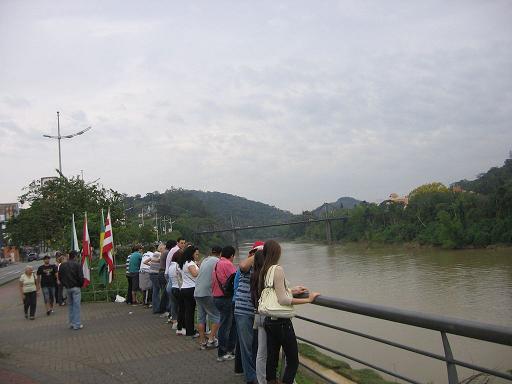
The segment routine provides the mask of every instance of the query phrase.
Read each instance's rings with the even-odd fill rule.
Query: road
[[[35,271],[39,265],[43,264],[43,260],[39,260],[28,263],[21,262],[15,263],[3,268],[0,268],[0,285],[2,285],[19,278],[28,264],[34,267]]]

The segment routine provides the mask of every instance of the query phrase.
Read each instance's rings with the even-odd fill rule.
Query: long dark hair
[[[179,249],[173,254],[171,261],[179,264],[180,262],[183,257],[183,250]]]
[[[183,250],[183,255],[178,262],[180,269],[183,269],[185,262],[190,261],[194,261],[194,256],[195,252],[199,249],[194,245],[190,245]]]
[[[269,240],[265,242],[263,249],[263,255],[264,261],[259,275],[258,288],[258,297],[264,289],[265,277],[268,271],[272,265],[277,265],[279,261],[281,254],[281,247],[277,241],[273,240]]]
[[[260,272],[264,262],[264,255],[262,250],[255,251],[253,266],[253,271],[251,276],[250,285],[251,297],[254,307],[256,307],[260,296],[258,290],[259,278]]]

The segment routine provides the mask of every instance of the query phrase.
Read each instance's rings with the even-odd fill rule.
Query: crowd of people
[[[79,256],[78,251],[72,251],[67,255],[57,252],[55,256],[56,260],[56,264],[50,264],[50,256],[46,255],[43,259],[43,264],[39,266],[35,274],[32,266],[27,265],[19,280],[19,287],[24,309],[24,315],[26,319],[34,320],[37,306],[37,297],[40,291],[42,291],[46,310],[46,315],[49,316],[54,312],[54,304],[62,306],[68,305],[68,313],[69,327],[73,329],[78,330],[83,328],[80,317],[81,288],[83,284],[83,273],[82,268],[78,260]]]
[[[200,350],[217,349],[217,362],[235,360],[235,373],[243,374],[247,383],[277,383],[277,369],[281,347],[285,356],[282,383],[293,383],[298,367],[298,347],[291,319],[294,305],[310,303],[320,294],[308,291],[304,286],[289,287],[283,268],[279,265],[281,250],[279,243],[273,240],[255,242],[247,255],[236,266],[234,262],[236,249],[229,245],[224,247],[216,246],[212,247],[209,255],[201,260],[197,246],[180,238],[143,249],[142,245],[135,245],[126,261],[126,277],[128,281],[127,303],[131,305],[142,305],[163,317],[177,336],[187,336],[198,343]],[[50,259],[47,255],[35,274],[31,266],[27,266],[19,281],[19,286],[26,318],[34,321],[38,294],[42,290],[48,317],[54,312],[54,303],[68,306],[69,327],[77,331],[83,328],[80,318],[81,289],[83,282],[83,274],[78,252],[73,251],[66,255],[56,254],[56,264],[50,264]],[[273,290],[276,306],[284,308],[284,312],[260,313],[262,292]]]
[[[282,316],[258,313],[258,304],[263,291],[268,288],[274,290],[278,305],[289,308],[299,304],[311,303],[320,294],[309,291],[303,286],[289,287],[283,268],[279,265],[281,250],[279,243],[273,240],[255,242],[247,257],[234,265],[235,250],[232,246],[213,246],[209,255],[201,260],[197,247],[180,238],[160,245],[156,249],[151,246],[144,250],[141,245],[134,246],[126,261],[126,275],[128,282],[127,303],[131,305],[143,305],[165,318],[178,336],[188,336],[192,340],[197,340],[199,349],[217,349],[217,362],[235,360],[235,373],[243,374],[247,383],[277,383],[277,369],[281,347],[285,355],[282,383],[293,383],[298,367],[298,348],[292,322],[288,314]]]

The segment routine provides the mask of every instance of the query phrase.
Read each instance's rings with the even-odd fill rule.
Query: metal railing
[[[426,351],[389,340],[330,324],[302,316],[296,316],[296,318],[317,325],[364,338],[434,359],[442,361],[446,363],[449,384],[459,384],[457,365],[493,376],[512,381],[512,375],[455,359],[453,355],[447,335],[450,334],[512,347],[512,328],[465,320],[450,317],[440,316],[378,305],[375,305],[323,296],[319,296],[313,304],[329,308],[352,313],[440,332],[445,356]],[[303,337],[297,336],[297,339],[339,356],[343,357],[407,382],[415,384],[419,384],[418,381],[407,377],[325,346]],[[327,381],[333,382],[327,378],[322,378]]]

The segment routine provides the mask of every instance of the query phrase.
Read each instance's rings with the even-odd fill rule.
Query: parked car
[[[34,252],[33,252],[28,255],[27,260],[29,262],[38,260],[38,254]]]

